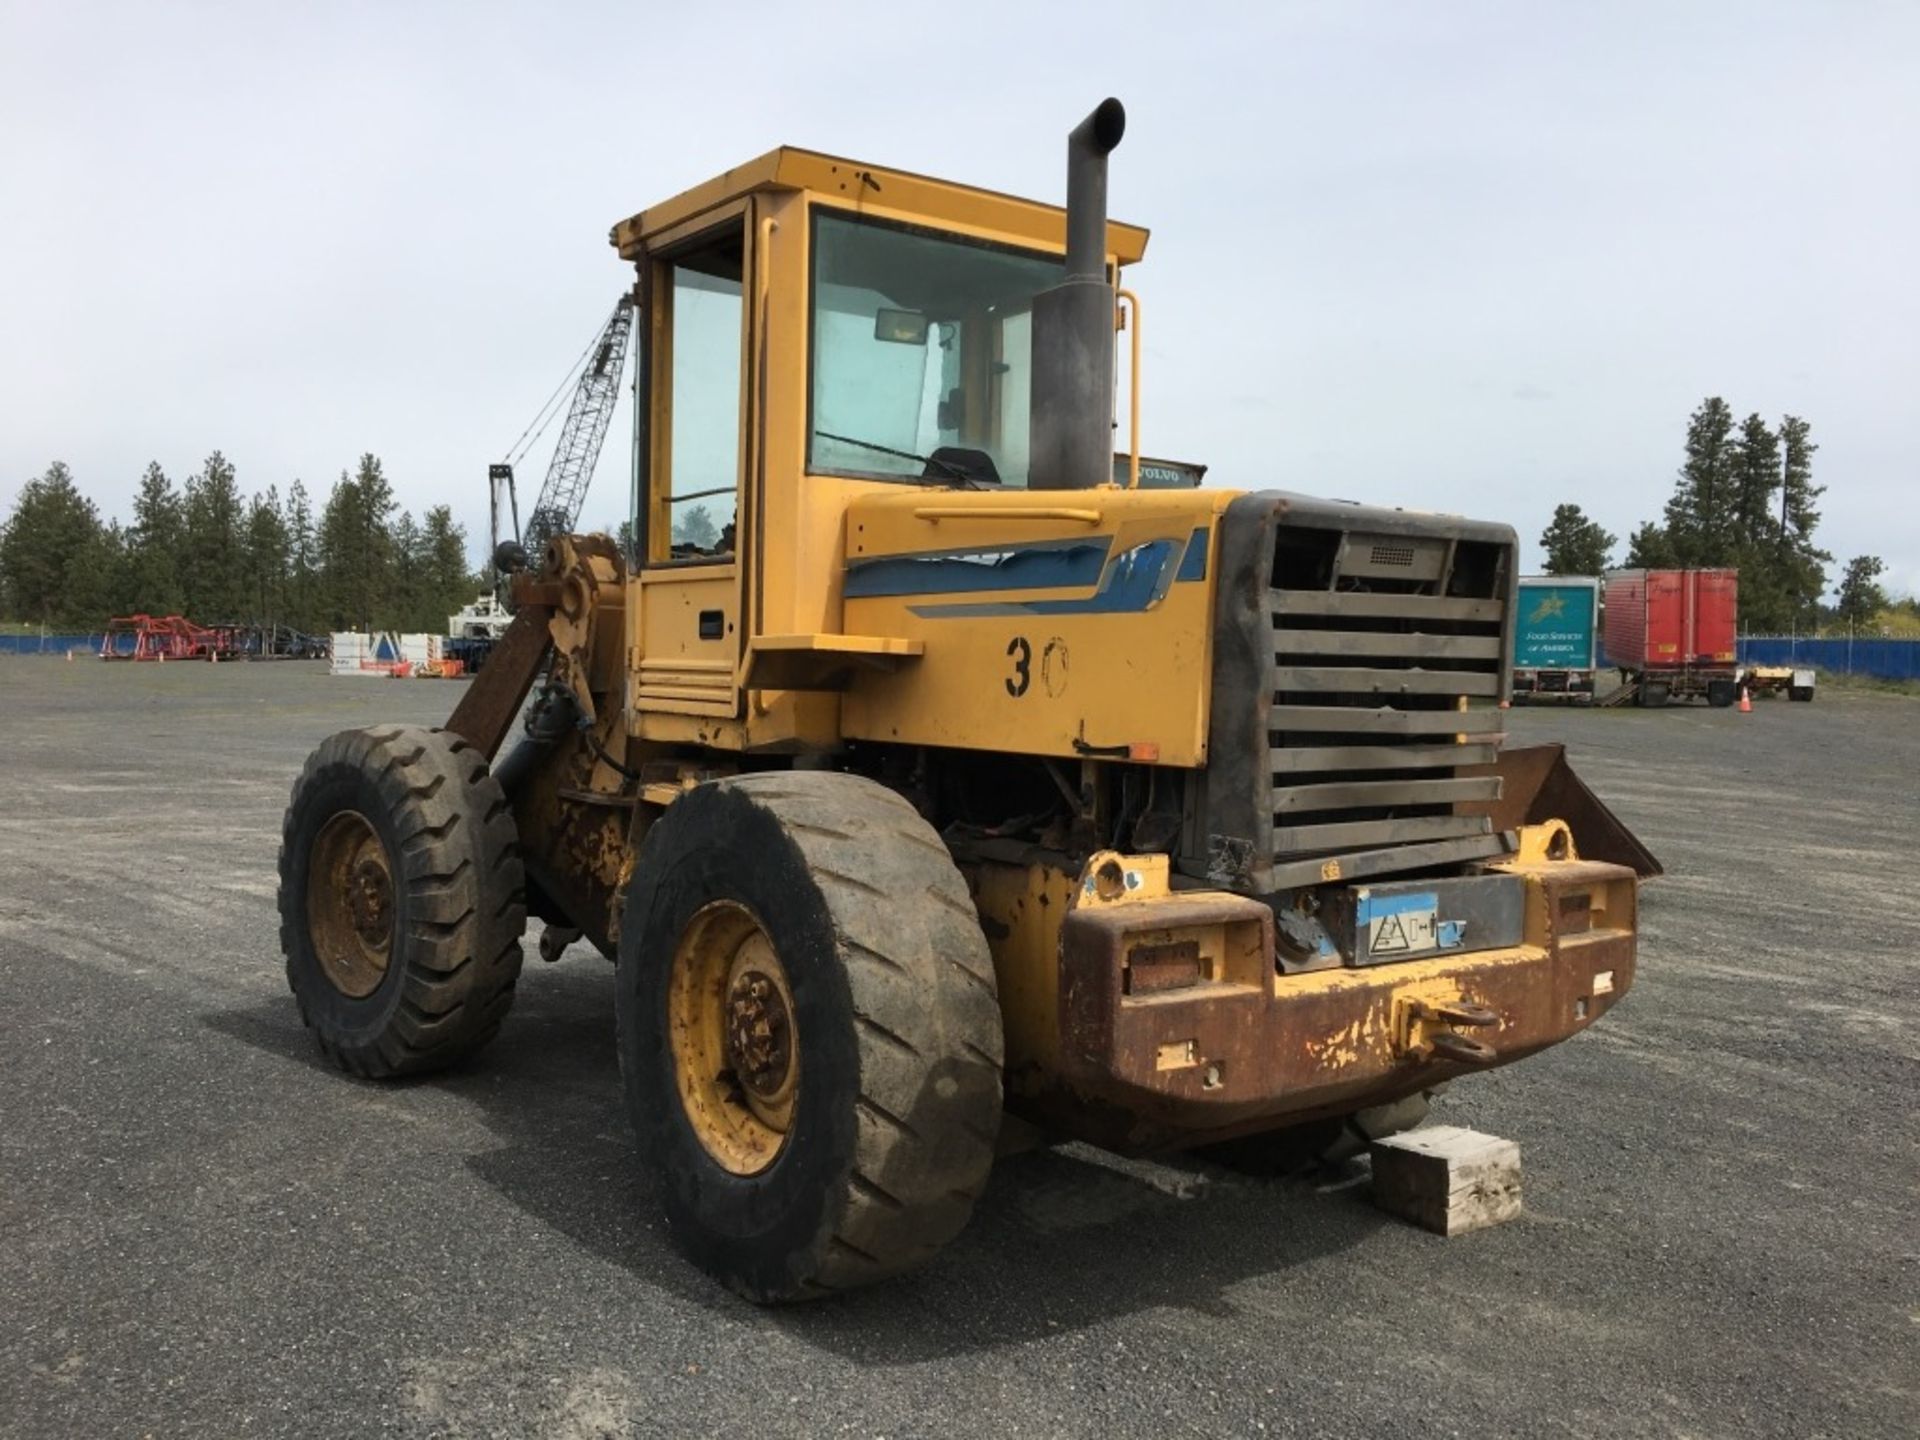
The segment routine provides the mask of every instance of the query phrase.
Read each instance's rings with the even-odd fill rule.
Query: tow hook
[[[549,925],[544,928],[539,940],[539,954],[542,961],[549,963],[557,962],[570,945],[582,938],[582,931],[573,928]]]
[[[1409,1006],[1408,1053],[1416,1059],[1439,1059],[1475,1066],[1491,1065],[1498,1060],[1497,1051],[1488,1043],[1463,1033],[1456,1027],[1479,1028],[1497,1025],[1500,1017],[1492,1008],[1475,1002],[1458,1000],[1440,1002],[1416,1000]]]

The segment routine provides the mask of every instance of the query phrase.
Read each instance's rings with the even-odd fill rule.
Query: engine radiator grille
[[[1510,530],[1456,519],[1262,496],[1271,506],[1256,544],[1244,534],[1236,551],[1254,573],[1236,599],[1223,595],[1210,766],[1209,875],[1217,882],[1238,865],[1243,887],[1266,891],[1445,866],[1499,854],[1507,847],[1485,812],[1500,793],[1498,777],[1460,773],[1495,760],[1504,719],[1495,703],[1504,692],[1514,548]],[[1219,789],[1244,755],[1251,802],[1244,809]],[[1242,699],[1252,723],[1217,708]],[[1239,836],[1221,833],[1237,820]],[[1253,854],[1235,850],[1243,837]]]
[[[1493,776],[1461,777],[1458,768],[1493,761],[1502,718],[1496,709],[1470,705],[1497,699],[1502,690],[1506,600],[1495,594],[1502,568],[1480,552],[1462,555],[1460,538],[1281,525],[1276,532],[1268,602],[1274,657],[1268,718],[1275,882],[1282,885],[1405,867],[1416,859],[1401,847],[1418,847],[1421,859],[1437,863],[1491,853],[1499,847],[1486,814],[1460,813],[1463,803],[1498,799],[1500,781]]]

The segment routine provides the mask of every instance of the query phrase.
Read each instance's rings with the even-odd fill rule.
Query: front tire
[[[939,837],[903,798],[863,777],[791,770],[710,782],[677,799],[646,835],[624,912],[617,979],[619,1053],[627,1100],[645,1164],[658,1179],[672,1235],[692,1260],[739,1293],[761,1303],[804,1299],[883,1279],[923,1263],[961,1231],[988,1179],[1000,1117],[1003,1037],[991,958],[966,887]]]
[[[341,1068],[372,1079],[441,1069],[481,1047],[496,1033],[510,1006],[522,960],[523,878],[514,822],[507,802],[479,752],[449,731],[394,726],[339,732],[318,746],[295,784],[284,822],[279,866],[281,938],[289,987],[322,1052]]]

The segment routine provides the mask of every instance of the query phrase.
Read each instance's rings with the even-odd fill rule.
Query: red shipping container
[[[1609,663],[1634,671],[1732,671],[1736,656],[1738,575],[1735,569],[1697,569],[1693,570],[1629,570],[1612,572],[1605,578],[1605,647]]]

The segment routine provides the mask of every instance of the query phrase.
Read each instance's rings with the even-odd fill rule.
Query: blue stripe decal
[[[1173,576],[1177,555],[1185,548],[1184,542],[1161,539],[1135,546],[1114,559],[1095,594],[1078,599],[911,606],[915,614],[927,617],[952,618],[1010,615],[1058,615],[1145,612],[1163,599]]]
[[[857,560],[848,566],[844,594],[848,599],[1026,589],[1075,588],[1092,585],[1100,579],[1112,538],[1104,536],[1094,539],[1000,547],[988,550],[937,552],[920,555],[900,555]]]
[[[1205,526],[1195,528],[1188,538],[1147,540],[1108,560],[1112,536],[856,559],[848,564],[844,592],[846,599],[980,593],[994,591],[1072,589],[1095,585],[1093,593],[1074,599],[989,600],[911,606],[916,615],[945,618],[1120,613],[1140,613],[1160,604],[1173,584],[1206,581],[1210,535]]]

